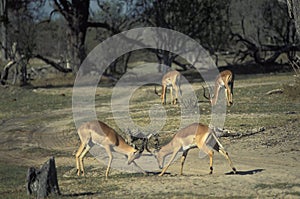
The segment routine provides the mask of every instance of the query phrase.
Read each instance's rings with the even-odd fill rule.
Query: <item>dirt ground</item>
[[[72,117],[72,111],[70,106],[53,110],[35,111],[13,117],[6,117],[2,115],[1,120],[0,162],[2,166],[21,168],[24,173],[23,177],[17,177],[14,170],[9,173],[2,174],[0,188],[0,198],[22,198],[26,197],[25,181],[26,169],[30,166],[40,167],[49,157],[55,156],[59,183],[62,195],[58,197],[71,198],[300,198],[300,124],[299,101],[279,103],[281,98],[279,95],[277,105],[267,101],[269,106],[283,106],[282,110],[272,113],[265,111],[252,112],[251,114],[235,112],[233,108],[228,114],[226,126],[232,136],[223,137],[219,139],[228,152],[237,170],[237,174],[233,174],[226,160],[216,152],[214,162],[214,173],[209,176],[209,157],[199,158],[199,152],[196,148],[190,152],[185,163],[183,176],[179,176],[180,163],[179,158],[172,164],[165,175],[161,177],[157,175],[159,168],[146,175],[136,173],[130,174],[113,168],[107,181],[104,176],[106,165],[100,163],[90,154],[85,160],[87,176],[78,178],[75,173],[75,160],[73,154],[79,144]],[[52,88],[50,92],[60,95],[71,96],[72,88]],[[246,84],[247,80],[237,80],[236,87],[242,89],[254,87],[253,83]],[[7,179],[17,182],[12,183],[13,187],[4,184]],[[277,88],[276,77],[269,84]],[[96,111],[109,111],[100,105]],[[48,92],[47,88],[31,92]],[[291,80],[287,74],[284,78],[287,83]],[[247,121],[258,121],[262,124],[252,124]],[[238,100],[238,90],[234,100]],[[254,129],[264,127],[259,132]],[[247,102],[239,104],[244,107]],[[235,106],[239,106],[238,101]]]

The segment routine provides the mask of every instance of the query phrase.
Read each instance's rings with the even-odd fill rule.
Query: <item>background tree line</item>
[[[281,0],[227,0],[221,1],[199,0],[169,0],[165,1],[157,0],[144,0],[140,1],[134,0],[42,0],[33,1],[27,0],[0,0],[0,21],[1,29],[0,33],[1,57],[1,83],[6,84],[10,73],[14,75],[13,82],[20,81],[22,85],[27,83],[28,77],[27,72],[29,61],[34,58],[40,59],[63,73],[77,72],[81,63],[92,48],[105,39],[113,35],[132,28],[150,26],[167,28],[175,30],[185,34],[198,41],[215,58],[217,65],[220,55],[229,55],[233,58],[226,61],[228,65],[240,65],[252,63],[267,67],[272,67],[279,64],[285,64],[289,60],[293,60],[300,47],[293,18],[289,16],[287,1]],[[158,62],[170,66],[175,63],[185,70],[189,67],[176,55],[166,51],[149,49],[149,53],[153,53],[156,57]],[[134,52],[125,55],[112,64],[107,72],[113,75],[126,72],[128,61]],[[282,59],[283,54],[287,59]],[[119,61],[123,63],[117,65]]]

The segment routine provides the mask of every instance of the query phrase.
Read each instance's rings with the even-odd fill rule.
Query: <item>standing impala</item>
[[[172,162],[179,151],[183,151],[181,159],[181,165],[180,174],[183,175],[183,166],[187,155],[189,150],[194,148],[198,148],[208,154],[210,159],[210,175],[213,171],[213,153],[214,155],[213,149],[217,151],[223,155],[228,161],[234,173],[236,173],[236,170],[232,163],[232,162],[228,154],[215,135],[214,130],[210,129],[207,125],[204,125],[200,123],[194,123],[178,131],[170,142],[161,148],[158,152],[154,150],[154,154],[158,162],[159,166],[162,170],[159,176],[162,176],[166,171]],[[163,169],[164,161],[166,156],[170,155],[171,153],[171,158]],[[208,146],[206,142],[213,142],[213,146]]]
[[[108,164],[105,176],[108,177],[109,172],[111,164],[113,158],[112,151],[116,151],[117,152],[125,155],[128,159],[128,164],[134,163],[135,165],[145,173],[134,161],[136,159],[140,157],[143,150],[143,147],[140,151],[127,144],[121,136],[116,133],[116,131],[104,123],[100,121],[92,121],[83,124],[79,127],[78,132],[81,142],[81,144],[76,154],[76,159],[77,175],[79,176],[81,172],[84,177],[84,171],[83,158],[93,145],[99,145],[105,149],[109,158]]]
[[[175,104],[174,105],[178,102],[178,95],[179,91],[181,96],[182,95],[180,86],[181,82],[180,83],[181,75],[178,71],[168,71],[162,78],[162,83],[161,81],[162,87],[161,100],[162,104],[166,104],[166,96],[167,88],[171,89],[170,90],[171,104]],[[175,98],[173,101],[173,88],[175,91]]]
[[[231,106],[233,103],[233,98],[232,100],[233,94],[234,75],[230,70],[224,70],[226,71],[222,71],[217,77],[215,81],[214,93],[213,97],[209,96],[208,98],[205,94],[205,89],[203,86],[204,90],[204,97],[207,99],[209,99],[212,105],[216,105],[218,98],[219,93],[221,88],[225,88],[225,93],[227,102],[227,106]]]

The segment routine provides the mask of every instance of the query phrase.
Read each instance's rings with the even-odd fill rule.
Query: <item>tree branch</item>
[[[67,0],[60,0],[60,3],[56,0],[53,1],[55,5],[56,6],[58,11],[62,14],[67,21],[70,21],[71,20],[71,16],[69,15],[73,12],[72,11],[70,4]]]
[[[65,68],[55,62],[54,61],[47,58],[41,55],[37,54],[33,56],[35,57],[42,60],[46,63],[52,66],[56,69],[61,72],[66,73],[72,72],[72,70],[68,68]]]
[[[111,28],[111,27],[108,23],[104,22],[103,23],[101,22],[87,22],[87,26],[89,27],[98,28],[104,28],[110,30]]]

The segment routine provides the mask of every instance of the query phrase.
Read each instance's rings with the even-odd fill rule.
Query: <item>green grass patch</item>
[[[26,179],[27,168],[22,166],[11,165],[7,165],[7,163],[1,162],[0,163],[0,181],[3,183],[0,183],[0,190],[1,198],[8,198],[6,199],[13,198],[24,198],[28,197],[26,193],[26,189],[25,185]]]
[[[0,118],[7,118],[25,115],[29,113],[40,112],[47,110],[56,110],[71,107],[72,100],[71,96],[64,95],[60,94],[47,94],[47,92],[43,93],[34,92],[34,90],[30,89],[19,88],[13,87],[3,89],[2,87],[0,90],[0,101],[3,103],[0,103],[0,110],[1,108]]]
[[[234,106],[227,109],[225,128],[231,131],[238,131],[245,132],[252,129],[262,127],[270,128],[284,126],[292,122],[299,122],[299,112],[300,108],[298,87],[290,84],[294,81],[289,74],[276,75],[239,76],[236,81],[234,92]],[[45,87],[40,89],[11,87],[7,88],[0,88],[0,120],[16,119],[12,126],[6,126],[6,130],[1,130],[3,134],[9,133],[13,130],[17,138],[17,134],[35,132],[40,126],[42,130],[45,125],[64,119],[69,122],[58,124],[66,126],[57,132],[63,134],[74,128],[72,117],[72,112],[63,112],[67,108],[72,109],[72,93],[70,87],[59,87],[60,82],[52,82],[50,87]],[[57,169],[60,188],[64,198],[71,198],[78,197],[82,198],[97,197],[106,198],[120,195],[119,191],[124,191],[123,183],[139,183],[150,176],[144,177],[144,174],[112,173],[106,181],[104,175],[105,168],[85,177],[77,177],[75,173],[67,177],[63,175],[75,167],[61,167]],[[160,99],[153,91],[153,86],[145,86],[136,90],[129,101],[129,115],[137,126],[147,126],[150,122],[150,111],[161,103]],[[27,168],[23,167],[21,161],[18,165],[9,165],[0,162],[0,169],[1,179],[0,188],[1,198],[29,198],[26,194],[25,183]],[[95,104],[98,118],[106,123],[124,136],[118,127],[111,109],[111,98],[113,87],[97,87],[95,99]],[[167,100],[167,104],[160,108],[166,112],[166,123],[161,130],[160,145],[166,144],[178,129],[181,121],[181,107],[172,105]],[[133,195],[139,198],[213,198],[216,197],[204,195],[186,190],[179,190],[175,192],[146,193],[149,195]],[[22,153],[34,154],[38,157],[51,154],[62,157],[71,155],[66,151],[39,147],[35,144],[25,148],[21,145],[16,145],[16,149],[22,149]],[[282,189],[293,195],[299,196],[299,184],[276,183],[274,184],[256,184],[255,189]],[[199,98],[200,122],[209,125],[211,109],[210,104],[202,97],[202,88],[195,92]],[[267,95],[267,92],[276,89],[283,89],[283,93]],[[78,139],[77,133],[67,139]],[[157,113],[153,119],[163,119]],[[299,128],[295,126],[295,131],[299,133]],[[61,139],[60,144],[66,141]],[[91,169],[85,168],[92,173]],[[124,111],[123,107],[119,111]],[[134,197],[129,194],[129,198]]]
[[[38,147],[29,147],[21,150],[24,151],[22,152],[33,154],[37,156],[49,156],[51,153],[51,156],[59,157],[66,156],[64,157],[69,157],[71,154],[65,151],[59,150],[49,149]]]

